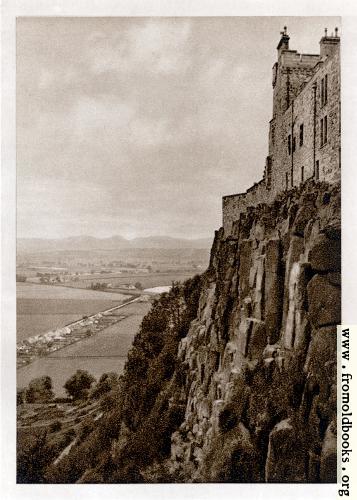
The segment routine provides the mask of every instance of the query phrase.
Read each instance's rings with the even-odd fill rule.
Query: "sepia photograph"
[[[348,241],[340,214],[350,196],[341,192],[342,170],[349,146],[345,124],[344,86],[345,71],[344,18],[338,15],[174,15],[90,15],[67,15],[58,8],[49,15],[24,13],[14,18],[13,89],[15,167],[13,181],[13,265],[5,270],[14,283],[3,287],[2,310],[12,311],[14,321],[2,322],[2,342],[11,357],[2,354],[2,376],[12,364],[11,389],[14,410],[5,420],[13,426],[14,488],[7,498],[33,491],[22,487],[41,485],[44,493],[57,499],[55,487],[86,485],[94,499],[101,495],[94,485],[111,485],[113,495],[127,499],[123,485],[148,488],[132,498],[151,498],[153,487],[183,485],[218,487],[231,484],[237,498],[249,498],[248,485],[270,498],[283,498],[284,490],[269,487],[308,487],[325,499],[352,495],[352,350],[353,317],[345,312],[354,308],[348,286],[354,276],[342,275],[341,232],[345,249]],[[12,404],[2,384],[2,403]],[[12,337],[12,346],[3,342]]]
[[[17,266],[17,479],[18,483],[336,482],[336,330],[341,321],[340,181],[341,175],[340,18],[105,18],[21,17],[17,19]]]

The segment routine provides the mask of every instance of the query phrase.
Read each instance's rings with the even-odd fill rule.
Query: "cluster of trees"
[[[44,403],[50,401],[54,396],[51,377],[47,376],[42,376],[34,379],[30,382],[28,387],[23,391],[22,396],[22,401],[26,401],[28,403]]]
[[[104,282],[98,282],[94,283],[91,283],[90,288],[90,289],[95,290],[103,290],[107,289],[108,285],[108,283]]]
[[[80,443],[84,442],[86,438],[94,429],[94,422],[91,416],[87,416],[78,427],[76,432],[72,427],[62,433],[62,422],[58,420],[53,421],[46,428],[40,427],[29,432],[19,430],[17,438],[17,483],[36,483],[51,482],[48,475],[51,465],[65,447],[75,438]],[[30,403],[48,403],[52,401],[65,401],[69,399],[79,404],[86,400],[101,400],[101,408],[106,412],[113,407],[113,397],[107,395],[119,386],[119,377],[117,373],[111,372],[103,374],[96,384],[94,377],[86,371],[78,370],[67,381],[64,385],[68,398],[54,398],[52,382],[51,378],[47,376],[40,377],[32,380],[26,389],[18,391],[17,398],[17,404]]]
[[[118,374],[114,372],[104,373],[99,379],[97,383],[95,378],[88,372],[84,370],[77,370],[65,383],[64,385],[68,398],[73,401],[82,401],[88,399],[97,399],[117,386],[119,382]],[[31,380],[27,388],[17,390],[17,404],[47,403],[53,400],[54,396],[52,379],[48,376],[42,376]]]
[[[93,425],[88,425],[85,435],[56,466],[48,465],[43,471],[41,481],[51,483],[71,483],[75,482],[96,483],[125,482],[169,481],[173,479],[165,471],[165,461],[170,454],[171,436],[183,422],[186,403],[185,391],[182,389],[187,373],[176,356],[180,339],[187,335],[191,321],[196,317],[200,293],[204,277],[197,276],[180,285],[174,283],[169,293],[163,295],[155,301],[149,313],[144,317],[140,330],[136,336],[125,367],[124,374],[119,378],[112,374],[104,375],[93,388],[90,379],[76,375],[75,381],[70,379],[66,384],[66,390],[74,397],[91,397],[99,399],[103,410],[103,417]],[[77,384],[80,388],[77,392]]]
[[[38,272],[36,276],[40,278],[40,282],[43,283],[47,283],[54,282],[59,283],[63,281],[63,277],[62,279],[59,275],[55,275],[48,273],[42,273]]]

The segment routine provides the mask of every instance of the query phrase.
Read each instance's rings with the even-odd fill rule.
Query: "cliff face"
[[[308,182],[301,187],[284,194],[271,205],[266,204],[251,208],[236,221],[229,236],[221,229],[216,235],[207,272],[174,287],[155,302],[143,321],[134,341],[119,385],[102,398],[103,417],[80,430],[71,451],[59,463],[51,464],[41,472],[42,482],[95,482],[102,483],[222,481],[237,482],[336,482],[336,326],[340,321],[340,187]]]
[[[197,317],[191,324],[188,334],[179,344],[178,359],[184,378],[182,389],[186,405],[184,421],[171,438],[170,472],[186,481],[211,481],[324,482],[335,481],[336,425],[336,326],[340,321],[340,196],[339,186],[307,183],[302,188],[285,193],[271,205],[260,205],[241,215],[228,236],[221,230],[216,233],[206,283],[201,293]]]

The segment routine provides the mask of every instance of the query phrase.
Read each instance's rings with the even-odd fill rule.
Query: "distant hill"
[[[21,254],[26,253],[34,253],[61,250],[73,251],[92,250],[103,250],[146,249],[209,249],[212,244],[212,238],[196,239],[185,239],[162,236],[142,237],[129,240],[119,235],[116,235],[108,238],[97,238],[90,236],[77,236],[60,239],[22,238],[17,239],[17,253]]]

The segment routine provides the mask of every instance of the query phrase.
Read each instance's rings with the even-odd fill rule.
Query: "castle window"
[[[316,161],[315,172],[315,177],[316,181],[319,181],[319,160]]]
[[[304,180],[304,166],[302,166],[301,169],[301,181],[303,184]]]
[[[291,135],[289,135],[288,138],[288,153],[290,156],[291,152]]]
[[[292,148],[292,152],[295,152],[296,148],[296,139],[297,138],[293,137]]]
[[[327,141],[327,116],[324,116],[326,117],[320,119],[320,145],[321,147],[325,145]]]
[[[299,142],[300,148],[303,144],[304,136],[304,126],[302,123],[300,126]]]
[[[327,75],[326,75],[322,78],[321,83],[320,89],[321,101],[321,107],[323,107],[327,102],[328,97],[327,86]]]

